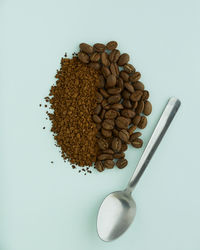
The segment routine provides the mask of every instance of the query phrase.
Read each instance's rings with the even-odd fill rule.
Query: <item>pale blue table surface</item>
[[[200,29],[200,2],[195,0],[187,1],[161,1],[157,0],[149,1],[105,1],[75,1],[50,1],[0,0],[0,108],[1,112],[0,135],[0,250],[98,250],[102,249],[117,250],[200,250],[200,166],[199,162],[200,122],[199,114],[200,102],[200,62]],[[44,103],[43,99],[48,93],[50,86],[55,82],[54,77],[62,56],[66,51],[70,55],[77,50],[80,42],[94,43],[99,42],[105,43],[111,40],[117,40],[121,51],[131,54],[131,61],[142,74],[142,80],[151,94],[150,99],[153,105],[153,112],[148,121],[148,127],[142,132],[145,146],[161,113],[169,97],[174,96],[181,98],[182,105],[170,128],[144,174],[133,195],[137,203],[137,214],[133,226],[119,239],[110,243],[105,243],[98,238],[96,231],[96,217],[98,208],[105,195],[112,191],[124,188],[130,177],[144,149],[138,150],[130,148],[126,155],[129,162],[128,167],[122,170],[114,169],[101,173],[95,172],[90,175],[79,174],[63,161],[50,133],[50,123],[45,118],[45,109],[39,107],[39,103]],[[45,126],[46,130],[41,129]]]

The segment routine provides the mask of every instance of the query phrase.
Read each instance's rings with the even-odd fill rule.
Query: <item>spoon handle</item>
[[[130,180],[127,189],[128,192],[132,192],[139,180],[147,166],[158,146],[166,132],[174,117],[181,104],[180,100],[174,97],[171,97],[168,102],[158,122],[150,139],[140,159],[131,179]]]

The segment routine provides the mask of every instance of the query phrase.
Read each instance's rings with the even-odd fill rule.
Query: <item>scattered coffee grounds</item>
[[[43,105],[39,104],[40,107]]]
[[[45,129],[45,127],[42,128]]]
[[[77,167],[74,165],[72,165],[72,168],[75,169]]]

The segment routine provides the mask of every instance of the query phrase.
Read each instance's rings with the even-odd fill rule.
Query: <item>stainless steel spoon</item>
[[[105,241],[111,241],[117,238],[126,231],[132,222],[135,216],[136,212],[136,204],[131,195],[132,192],[139,180],[147,166],[163,137],[175,115],[181,103],[177,98],[173,97],[169,99],[169,100],[147,145],[137,166],[134,172],[132,177],[129,182],[127,188],[123,191],[117,191],[110,194],[104,199],[101,205],[98,213],[97,222],[97,228],[98,234],[101,239]]]

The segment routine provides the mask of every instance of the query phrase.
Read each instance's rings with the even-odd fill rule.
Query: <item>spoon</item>
[[[131,195],[133,190],[138,182],[157,148],[175,115],[180,106],[181,102],[176,97],[171,97],[168,102],[147,145],[135,170],[132,177],[129,182],[126,189],[122,191],[117,191],[110,194],[104,199],[101,205],[98,213],[97,222],[97,229],[99,237],[104,241],[111,241],[117,238],[123,234],[128,228],[132,222],[136,214],[136,204]]]

